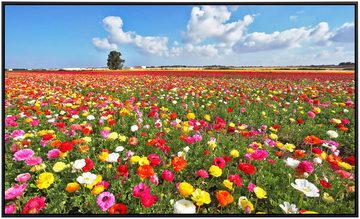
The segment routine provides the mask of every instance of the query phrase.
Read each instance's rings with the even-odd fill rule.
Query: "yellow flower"
[[[66,191],[70,193],[75,192],[80,189],[80,185],[76,182],[71,182],[73,183],[68,183],[65,189]]]
[[[234,158],[240,157],[239,156],[240,154],[238,150],[234,149],[230,152],[230,155]]]
[[[235,124],[232,122],[230,122],[229,125],[229,127],[235,127]]]
[[[233,182],[231,182],[227,179],[223,181],[223,185],[229,189],[232,190],[233,188]]]
[[[248,148],[247,151],[248,154],[250,154],[254,152],[254,149],[252,148]]]
[[[136,155],[137,156],[132,156],[129,161],[131,161],[129,162],[133,164],[134,163],[138,163],[141,158],[140,157]]]
[[[222,175],[222,169],[215,165],[212,165],[209,169],[210,176],[211,175],[215,177],[218,177]]]
[[[318,114],[319,112],[320,114],[321,110],[319,107],[317,107],[313,109],[314,112]]]
[[[107,139],[114,140],[116,140],[119,136],[118,137],[118,133],[115,132],[111,132],[107,137]]]
[[[29,122],[33,121],[33,119],[29,117],[25,119],[26,124],[27,123],[31,123]]]
[[[207,192],[200,189],[196,189],[191,195],[192,195],[192,199],[196,204],[198,206],[202,206],[203,204],[207,204],[211,203],[211,201],[210,194]]]
[[[59,157],[61,158],[65,158],[68,154],[68,152],[62,153],[64,152],[60,152]]]
[[[126,141],[127,139],[128,138],[124,135],[119,134],[121,135],[119,135],[119,140],[122,142]]]
[[[207,121],[211,121],[211,119],[210,115],[206,114],[205,116],[204,114],[204,119]]]
[[[112,129],[109,127],[105,127],[104,130],[110,131]]]
[[[47,189],[50,185],[54,183],[54,178],[53,174],[48,172],[45,172],[39,175],[37,180],[36,182],[36,186],[40,189]]]
[[[101,175],[97,175],[96,179],[91,183],[93,184],[84,184],[85,187],[89,189],[93,189],[93,188],[96,184],[101,182],[102,180],[102,176]]]
[[[288,119],[290,120],[290,122],[294,123],[296,120],[292,118]]]
[[[147,165],[151,164],[150,163],[147,157],[144,156],[140,158],[138,162],[140,166]]]
[[[186,116],[186,118],[190,120],[191,119],[195,119],[196,117],[194,113],[188,113]]]
[[[45,163],[41,163],[41,164],[36,165],[31,168],[30,170],[31,172],[35,172],[40,171],[46,168],[46,167]]]
[[[339,166],[347,170],[351,170],[352,168],[353,167],[349,164],[345,162],[339,162],[338,165]]]
[[[107,158],[109,155],[109,153],[107,152],[100,152],[102,153],[98,156],[99,160],[105,162]]]
[[[190,184],[186,182],[181,182],[179,185],[178,189],[180,194],[185,197],[187,197],[194,192],[194,187]]]
[[[271,127],[268,129],[274,132],[277,132],[278,130],[272,127]]]
[[[91,193],[95,195],[97,195],[104,191],[104,186],[102,185],[97,185],[99,186],[95,186],[92,190]]]
[[[87,143],[91,142],[92,141],[91,137],[83,137],[82,139]]]
[[[278,136],[276,134],[272,133],[269,135],[269,139],[270,137],[273,141],[274,140],[278,139]]]
[[[208,141],[207,143],[209,147],[213,150],[217,147],[217,145],[215,141]]]
[[[326,152],[322,152],[320,156],[324,161],[327,157],[327,153]]]
[[[246,208],[250,208],[249,209],[250,212],[254,211],[254,207],[253,205],[246,197],[242,196],[239,199],[238,204],[242,209],[243,210],[244,210],[245,212]]]
[[[286,150],[290,151],[288,152],[293,152],[296,146],[294,144],[286,143],[284,146]]]
[[[53,167],[53,171],[56,172],[60,172],[69,167],[69,165],[68,165],[63,162],[56,162]]]
[[[254,192],[257,197],[257,198],[262,199],[267,198],[266,195],[267,195],[266,191],[261,188],[257,186],[257,187],[254,188]]]
[[[112,164],[107,164],[106,167],[107,169],[111,169],[113,167]]]
[[[327,193],[326,192],[323,194],[323,198],[322,196],[323,201],[328,202],[326,203],[331,203],[335,202],[334,198]]]

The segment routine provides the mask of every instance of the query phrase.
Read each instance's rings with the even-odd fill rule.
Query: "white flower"
[[[343,110],[344,113],[348,113],[350,111],[346,109]]]
[[[138,130],[140,128],[136,125],[132,125],[131,127],[131,131],[134,132]]]
[[[53,118],[51,119],[50,119],[46,122],[50,123],[54,123],[55,121],[55,119]]]
[[[291,183],[292,187],[298,190],[303,192],[307,197],[319,197],[319,190],[315,185],[311,183],[308,180],[304,179],[297,179],[295,180],[295,184],[293,183]]]
[[[61,112],[60,110],[60,115],[62,115],[66,114],[66,112],[62,110]]]
[[[72,168],[78,170],[82,169],[86,164],[85,159],[78,159],[80,160],[76,160],[73,165]]]
[[[327,136],[328,134],[330,138],[337,138],[339,136],[337,132],[332,130],[328,130],[330,131],[327,131]]]
[[[182,150],[186,153],[189,153],[187,152],[191,149],[189,148],[191,147],[187,146]]]
[[[175,202],[174,207],[174,214],[195,214],[196,212],[196,208],[194,204],[190,201],[183,199],[180,200]]]
[[[288,166],[294,169],[299,165],[300,161],[297,160],[290,157],[289,157],[285,160],[284,161],[286,166]]]
[[[298,213],[298,209],[295,204],[291,204],[288,202],[284,202],[284,205],[281,204],[279,205],[286,214],[296,214]]]
[[[186,155],[183,151],[179,151],[177,155],[179,157],[183,156],[181,157],[185,158],[185,154]]]
[[[316,164],[321,164],[322,163],[322,159],[318,157],[317,157],[313,159],[313,162]]]
[[[82,174],[82,176],[77,177],[77,182],[81,184],[84,184],[91,185],[93,182],[97,177],[96,175],[91,173],[92,172],[86,172]]]
[[[75,119],[79,119],[79,115],[72,115],[72,118]]]
[[[110,153],[107,158],[106,161],[109,162],[117,162],[118,158],[119,158],[119,154],[117,153]]]
[[[172,101],[173,104],[177,104],[177,101],[175,100]]]
[[[46,119],[47,118],[49,119],[53,117],[50,115],[46,115]]]
[[[96,118],[92,115],[88,115],[87,118],[87,120],[94,120]]]
[[[123,146],[118,146],[117,148],[116,146],[115,152],[121,152],[125,149],[124,148]]]

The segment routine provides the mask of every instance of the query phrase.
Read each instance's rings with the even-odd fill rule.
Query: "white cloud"
[[[112,43],[108,43],[110,42],[105,38],[106,39],[93,38],[92,41],[93,44],[98,51],[106,51],[115,50],[117,49],[117,45]]]
[[[130,44],[132,45],[141,52],[145,54],[150,54],[162,56],[168,56],[168,51],[167,44],[168,40],[166,37],[152,36],[143,36],[139,35],[134,32],[130,31],[126,32],[122,29],[123,23],[122,18],[113,16],[109,16],[103,19],[103,24],[105,29],[108,33],[108,37],[104,39],[94,38],[98,42],[108,43],[109,45],[124,44]],[[95,47],[98,48],[98,47],[93,40]]]
[[[354,42],[354,23],[344,23],[341,27],[336,29],[333,33],[330,39],[335,42]]]
[[[292,21],[297,21],[298,20],[298,16],[292,15],[293,16],[289,16],[289,19]]]
[[[193,44],[199,44],[204,40],[210,38],[215,39],[220,42],[226,43],[232,45],[243,37],[247,26],[248,26],[252,23],[254,19],[252,15],[248,15],[244,16],[243,20],[239,20],[232,22],[228,22],[230,18],[231,13],[226,6],[205,6],[201,7],[194,7],[192,10],[190,19],[187,26],[187,32],[183,35],[185,35],[185,42]]]

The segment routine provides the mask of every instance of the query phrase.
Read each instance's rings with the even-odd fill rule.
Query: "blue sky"
[[[5,9],[5,68],[52,68],[75,67],[97,67],[106,66],[107,53],[113,49],[120,51],[125,60],[125,66],[144,65],[171,65],[175,64],[188,65],[295,65],[322,64],[337,64],[344,61],[354,61],[354,6],[268,6],[264,5],[214,6],[189,5],[185,6],[121,6],[28,6],[8,5]]]

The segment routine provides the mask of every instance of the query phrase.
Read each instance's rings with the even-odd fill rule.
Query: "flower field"
[[[178,72],[168,71],[119,72],[7,72],[5,76],[5,165],[5,214],[12,214],[236,214],[355,214],[355,102],[354,74],[331,72],[324,73],[310,72],[219,72],[189,71]]]

